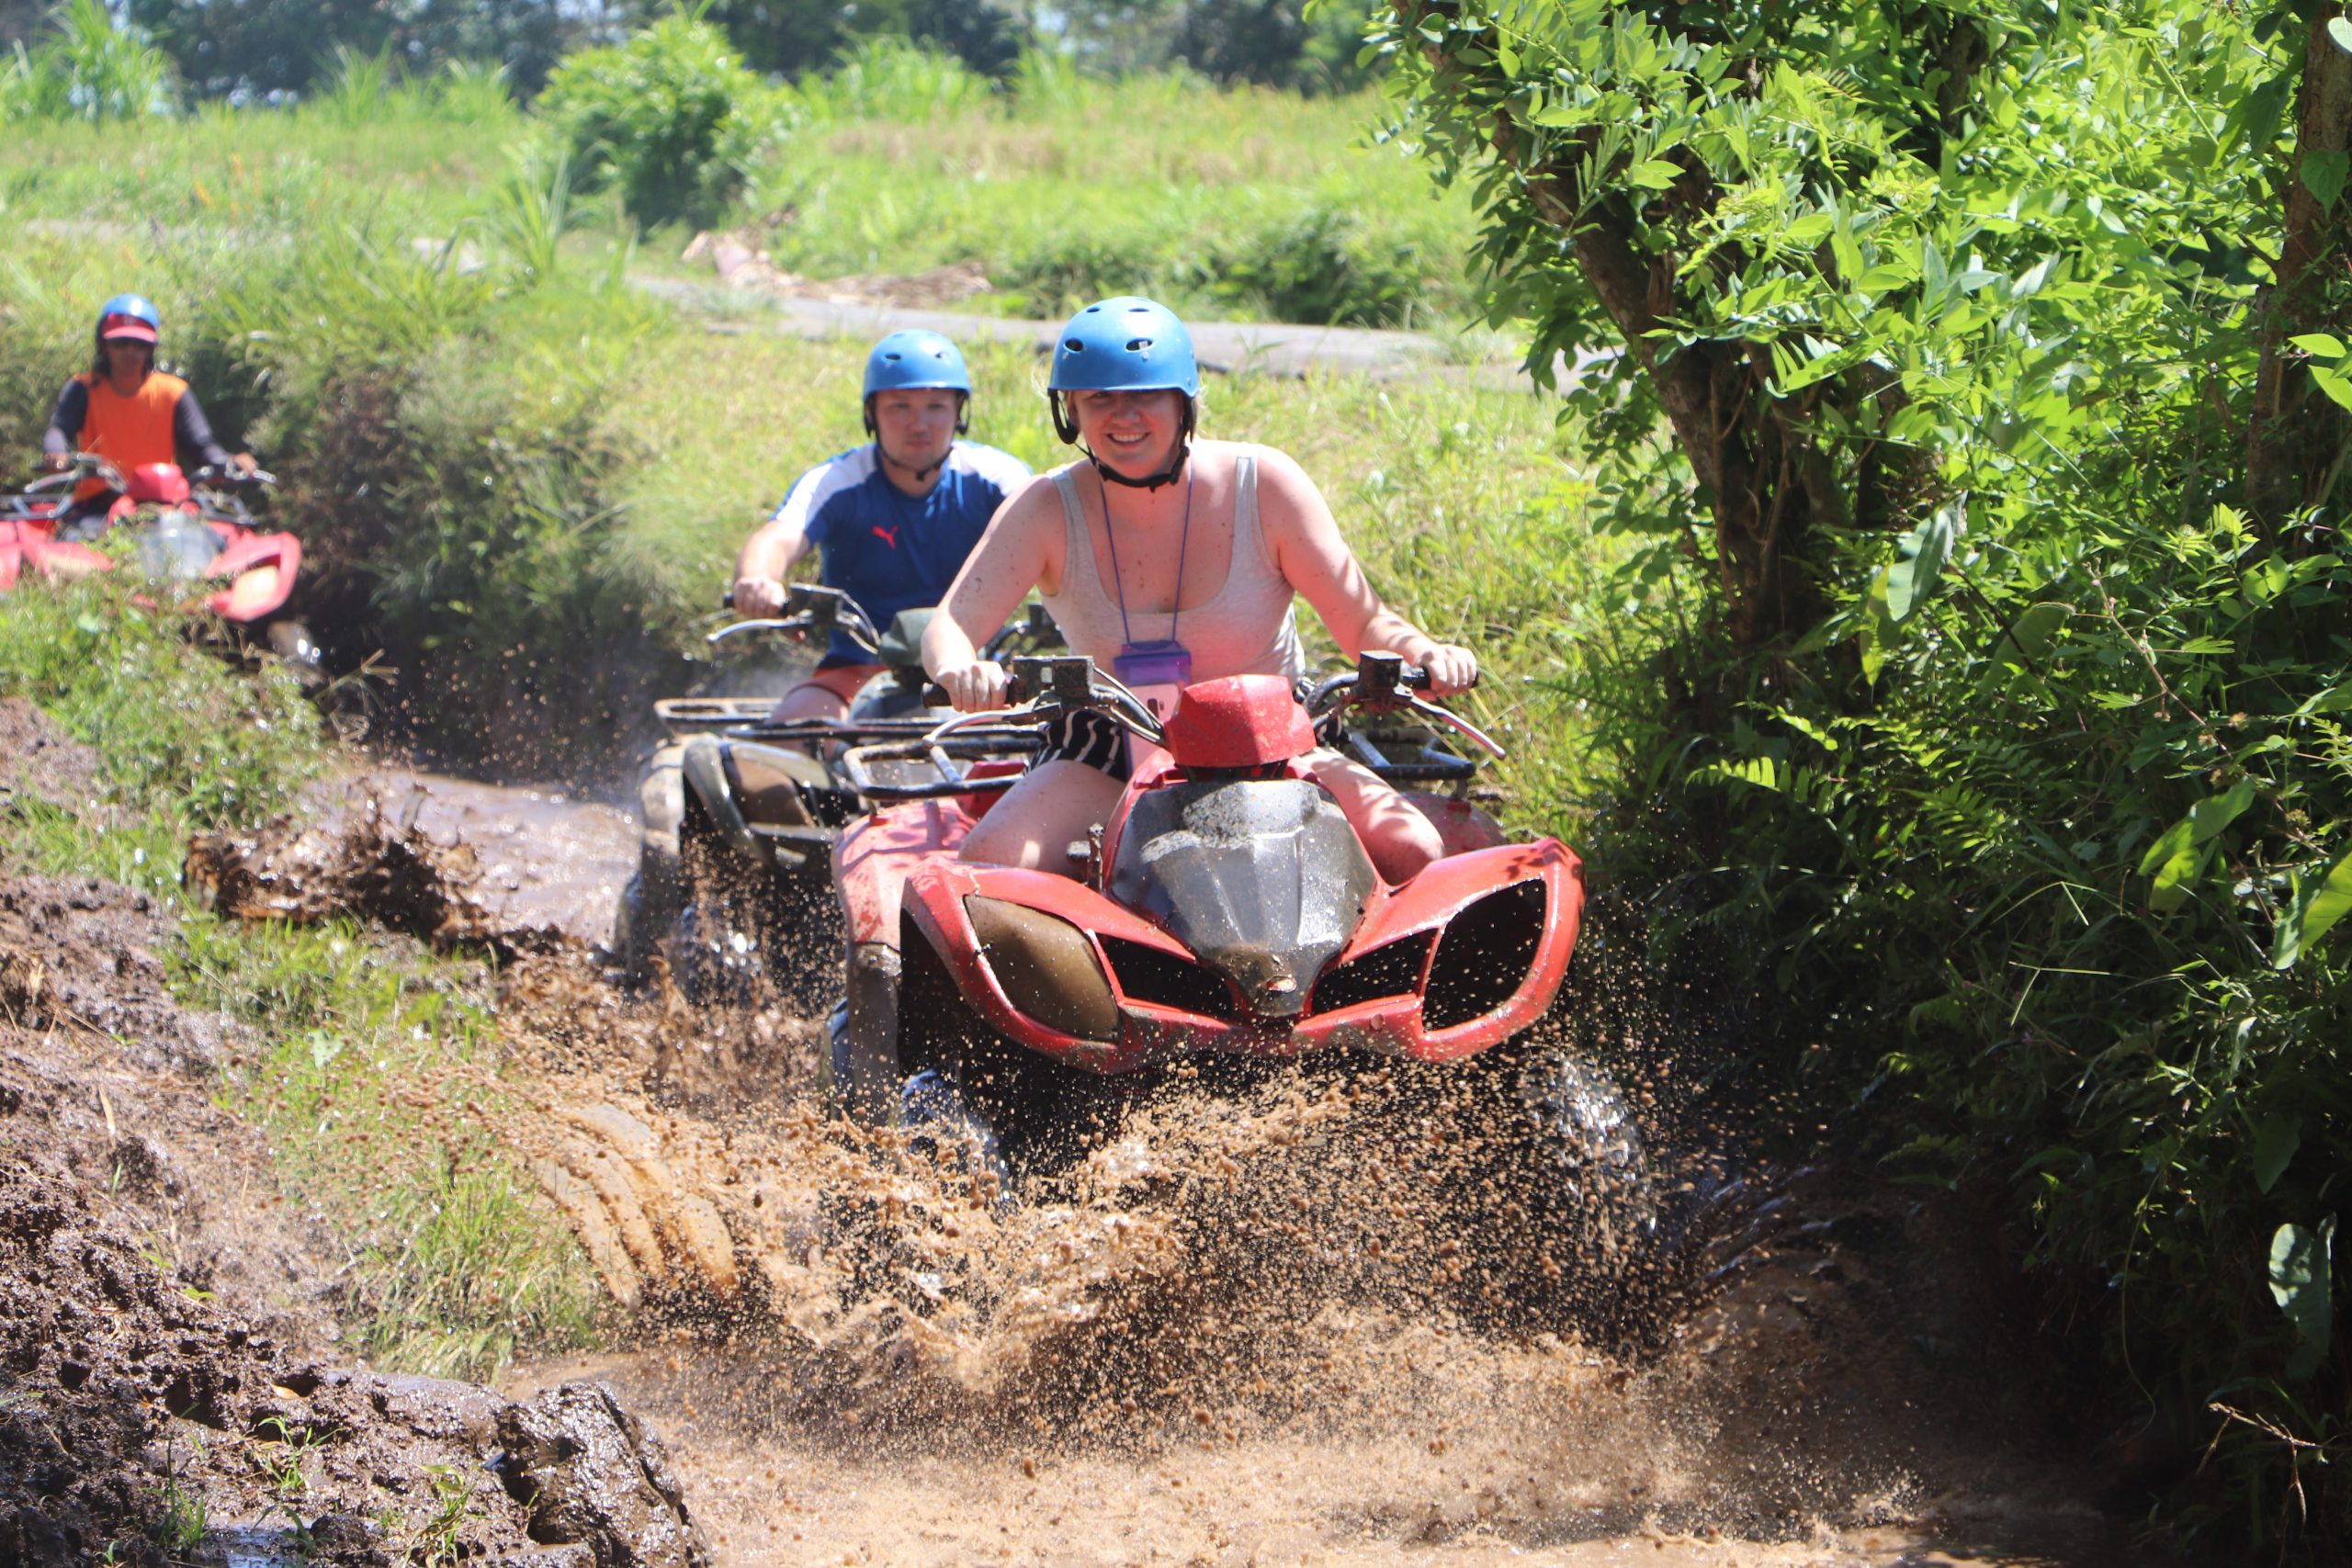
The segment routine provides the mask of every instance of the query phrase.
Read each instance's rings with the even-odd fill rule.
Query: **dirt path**
[[[1490,389],[1528,391],[1532,384],[1515,355],[1467,360],[1463,344],[1428,333],[1392,330],[1274,323],[1203,321],[1188,323],[1202,367],[1208,371],[1298,377],[1312,371],[1384,379],[1428,378],[1465,379]],[[644,275],[631,275],[634,288],[713,319],[713,331],[770,331],[804,338],[871,340],[888,332],[915,328],[939,332],[960,342],[985,341],[1026,344],[1041,355],[1049,353],[1061,322],[848,301]],[[1588,351],[1571,367],[1565,360],[1555,367],[1562,381],[1613,356]]]
[[[1791,1178],[1721,1287],[1650,1355],[1615,1355],[1562,1337],[1495,1334],[1467,1322],[1447,1238],[1416,1196],[1428,1170],[1399,1158],[1378,1100],[1301,1077],[1234,1097],[1169,1098],[1071,1175],[1007,1209],[957,1171],[826,1120],[813,1109],[814,1031],[764,1014],[691,1013],[673,998],[616,993],[578,946],[521,947],[502,987],[502,1027],[542,1107],[508,1133],[542,1180],[629,1189],[635,1234],[605,1241],[634,1314],[605,1354],[520,1367],[496,1393],[334,1370],[325,1234],[269,1196],[257,1139],[207,1100],[210,1059],[240,1047],[223,1025],[156,1001],[167,919],[120,890],[18,883],[0,925],[0,1157],[35,1156],[0,1193],[0,1245],[52,1260],[0,1273],[0,1450],[36,1451],[94,1390],[164,1390],[147,1415],[82,1433],[80,1540],[102,1531],[104,1496],[165,1497],[175,1452],[207,1453],[207,1483],[262,1547],[288,1542],[275,1483],[288,1426],[315,1434],[303,1510],[349,1540],[317,1560],[357,1564],[429,1541],[436,1499],[465,1477],[474,1551],[495,1559],[522,1541],[664,1539],[671,1547],[610,1562],[692,1562],[688,1519],[720,1564],[1084,1565],[1656,1563],[1664,1568],[2095,1568],[2149,1560],[2087,1502],[2095,1488],[2015,1351],[2021,1337],[1914,1197],[1821,1176]],[[469,919],[594,935],[634,858],[627,818],[548,789],[504,788],[377,767],[371,844],[431,840],[431,869],[472,868]],[[613,1459],[628,1506],[580,1521],[534,1513],[555,1463],[586,1433]],[[53,1356],[43,1338],[125,1317],[157,1327]],[[49,764],[15,784],[70,801],[74,768]],[[11,1521],[60,1514],[0,1488],[0,1562]],[[172,1237],[171,1275],[134,1257],[140,1235]],[[383,1475],[406,1476],[408,1512],[375,1513]],[[55,1315],[57,1259],[90,1274]],[[23,976],[45,964],[45,1013]]]

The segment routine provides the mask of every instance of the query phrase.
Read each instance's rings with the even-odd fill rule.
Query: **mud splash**
[[[514,1387],[593,1374],[661,1421],[727,1562],[926,1563],[1618,1561],[1732,1563],[2127,1561],[2074,1480],[2034,1437],[2035,1404],[1989,1352],[2001,1324],[1928,1242],[1915,1205],[1809,1175],[1784,1181],[1765,1236],[1738,1237],[1739,1263],[1653,1357],[1625,1359],[1577,1334],[1491,1328],[1482,1259],[1449,1200],[1459,1155],[1408,1083],[1284,1077],[1235,1096],[1182,1089],[1148,1106],[1065,1179],[1027,1189],[1014,1206],[955,1156],[826,1120],[809,1096],[813,1039],[786,1028],[764,1051],[722,1041],[743,1018],[679,1017],[564,984],[535,958],[509,1021],[566,1032],[565,1059],[613,1064],[565,1078],[565,1100],[509,1136],[574,1172],[573,1197],[639,1281],[636,1350],[522,1370]],[[762,1092],[729,1098],[722,1072],[680,1075],[681,1057],[716,1064],[732,1048]]]
[[[623,996],[578,946],[523,953],[503,977],[500,1014],[532,1108],[500,1128],[572,1219],[632,1325],[626,1350],[518,1371],[514,1393],[583,1374],[605,1379],[671,1438],[687,1495],[729,1562],[1871,1562],[2109,1561],[2114,1543],[2040,1426],[2044,1413],[1996,1352],[2005,1325],[1913,1203],[1815,1176],[1782,1182],[1764,1230],[1724,1247],[1736,1265],[1636,1358],[1614,1349],[1610,1274],[1567,1283],[1546,1321],[1504,1311],[1492,1286],[1526,1276],[1529,1248],[1465,1231],[1462,1201],[1481,1167],[1474,1128],[1408,1077],[1284,1075],[1238,1089],[1182,1085],[1139,1111],[1076,1169],[1012,1202],[953,1148],[920,1148],[826,1117],[815,1092],[819,1030],[775,1004],[701,1010],[664,988]]]

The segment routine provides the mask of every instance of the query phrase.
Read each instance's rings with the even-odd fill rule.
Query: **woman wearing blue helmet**
[[[740,553],[733,604],[745,616],[773,615],[781,607],[791,566],[814,547],[821,553],[821,582],[848,593],[877,627],[886,627],[901,610],[937,604],[1001,502],[1031,477],[1027,465],[995,448],[960,439],[968,425],[969,374],[954,343],[935,333],[913,330],[890,333],[869,352],[863,382],[864,423],[870,442],[840,454],[805,473]],[[881,667],[839,632],[811,676],[785,694],[773,718],[841,717],[864,682]]]
[[[1315,485],[1291,457],[1264,446],[1195,437],[1199,373],[1189,333],[1173,312],[1148,299],[1122,296],[1081,310],[1057,338],[1047,389],[1057,431],[1086,457],[1040,478],[1004,507],[959,575],[924,638],[924,664],[962,710],[1003,706],[1005,671],[978,656],[975,632],[999,625],[1035,586],[1071,646],[1133,684],[1201,681],[1250,672],[1299,676],[1307,667],[1295,626],[1295,597],[1305,596],[1345,654],[1385,649],[1428,668],[1436,693],[1461,691],[1476,680],[1476,658],[1466,649],[1433,640],[1387,607],[1371,585]],[[1123,734],[1083,715],[1052,738],[1030,773],[983,818],[962,847],[967,859],[1069,872],[1066,850],[1114,806],[1127,766]],[[1315,770],[1356,825],[1383,875],[1401,882],[1442,849],[1435,826],[1369,771],[1329,753]]]

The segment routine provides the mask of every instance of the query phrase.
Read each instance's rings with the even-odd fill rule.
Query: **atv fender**
[[[688,738],[680,751],[680,766],[684,783],[726,844],[757,866],[769,867],[773,863],[767,844],[752,832],[734,796],[724,744],[716,736],[699,735]]]

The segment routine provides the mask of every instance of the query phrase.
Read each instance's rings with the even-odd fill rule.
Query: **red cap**
[[[100,319],[99,336],[106,340],[129,339],[153,344],[158,342],[158,334],[154,326],[130,314],[117,312],[108,314]]]

